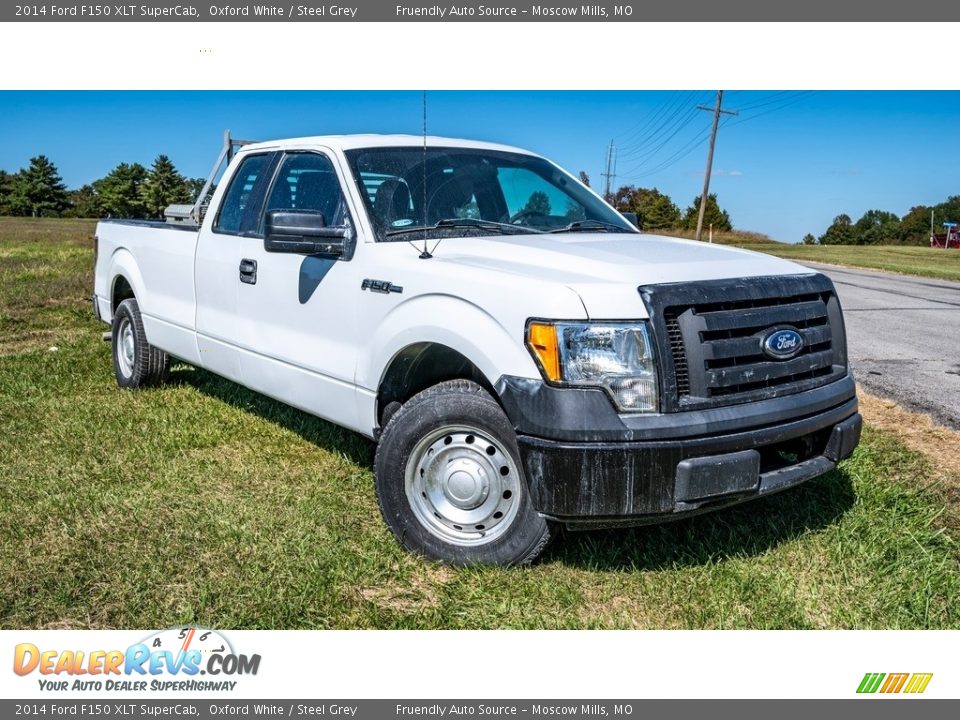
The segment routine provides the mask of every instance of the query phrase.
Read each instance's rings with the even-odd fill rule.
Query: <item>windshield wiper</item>
[[[385,236],[393,236],[442,229],[461,227],[495,231],[505,234],[515,234],[542,233],[543,231],[524,226],[520,226],[504,223],[473,218],[449,218],[440,220],[433,225],[425,226],[413,226],[385,231]]]
[[[589,231],[601,231],[606,232],[610,231],[623,232],[630,232],[625,228],[616,224],[595,220],[585,220],[581,221],[574,221],[565,226],[548,231],[554,233],[568,232]]]

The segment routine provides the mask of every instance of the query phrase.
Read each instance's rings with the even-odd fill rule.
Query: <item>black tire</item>
[[[165,379],[169,371],[170,359],[167,353],[152,346],[147,341],[137,301],[133,298],[122,301],[114,314],[112,326],[112,359],[117,383],[121,388],[132,389],[157,385]],[[124,341],[120,341],[121,336],[132,340],[132,357],[124,351],[130,351]]]
[[[382,433],[375,457],[376,492],[381,511],[387,524],[402,545],[415,554],[457,566],[480,564],[510,566],[530,563],[541,553],[551,539],[552,525],[535,511],[522,470],[515,433],[506,415],[489,393],[476,383],[464,379],[440,383],[417,394],[392,414]],[[499,513],[501,526],[470,536],[466,543],[445,537],[445,528],[436,529],[442,518],[435,513],[438,523],[434,523],[421,511],[414,510],[412,498],[420,496],[417,475],[424,476],[415,464],[408,475],[408,464],[422,458],[428,463],[433,450],[418,450],[436,436],[438,445],[451,441],[443,435],[449,430],[450,434],[461,434],[467,443],[478,443],[470,449],[461,445],[461,450],[478,458],[477,467],[483,464],[484,453],[503,465],[498,473],[473,472],[480,480],[471,480],[472,487],[488,486],[483,498],[506,497],[509,511]],[[447,449],[441,447],[432,461],[449,478],[457,473],[445,469],[453,460],[438,460]],[[476,428],[479,440],[474,441],[468,429]],[[501,481],[514,490],[502,491]]]

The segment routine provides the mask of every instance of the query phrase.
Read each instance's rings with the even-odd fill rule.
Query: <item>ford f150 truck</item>
[[[125,389],[161,382],[173,357],[376,440],[375,486],[384,519],[403,546],[416,553],[451,563],[522,564],[538,556],[558,526],[577,528],[628,526],[679,518],[784,490],[830,470],[856,448],[861,427],[839,301],[829,278],[786,260],[730,248],[645,234],[577,179],[541,156],[516,148],[480,142],[416,136],[337,136],[239,144],[229,141],[194,208],[171,208],[166,222],[105,220],[98,224],[94,306],[98,318],[110,324],[116,381]],[[210,193],[218,165],[227,169]]]

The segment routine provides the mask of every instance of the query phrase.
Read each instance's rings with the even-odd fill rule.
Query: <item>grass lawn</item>
[[[902,246],[811,246],[762,243],[738,245],[747,249],[774,254],[778,256],[795,260],[816,262],[887,271],[932,278],[960,281],[960,250],[949,250]]]
[[[114,385],[108,346],[90,312],[90,222],[1,220],[0,225],[0,493],[0,628],[78,627],[159,628],[185,623],[239,628],[960,628],[960,498],[932,473],[930,461],[889,433],[868,427],[856,455],[831,474],[789,492],[719,513],[652,528],[568,535],[552,546],[542,561],[526,569],[450,569],[414,559],[397,546],[381,521],[373,492],[373,446],[364,439],[199,370],[178,366],[168,387],[124,393]]]
[[[795,260],[817,262],[893,272],[933,278],[960,281],[960,250],[948,250],[911,246],[834,246],[802,245],[778,243],[765,236],[753,233],[735,231],[728,233],[715,233],[715,242],[732,245]],[[692,232],[678,234],[692,239]]]

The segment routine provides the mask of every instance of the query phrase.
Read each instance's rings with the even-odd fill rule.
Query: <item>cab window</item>
[[[232,177],[226,193],[223,198],[214,228],[216,232],[238,234],[242,231],[244,218],[249,208],[254,201],[255,191],[267,168],[270,156],[267,154],[249,155],[242,160],[239,167]],[[260,196],[262,202],[262,190]]]
[[[315,153],[306,152],[290,154],[284,157],[277,173],[266,204],[264,216],[261,220],[261,232],[265,221],[266,212],[273,210],[310,210],[322,213],[327,226],[343,226],[348,224],[348,219],[345,200],[337,175],[331,162],[326,156]]]

